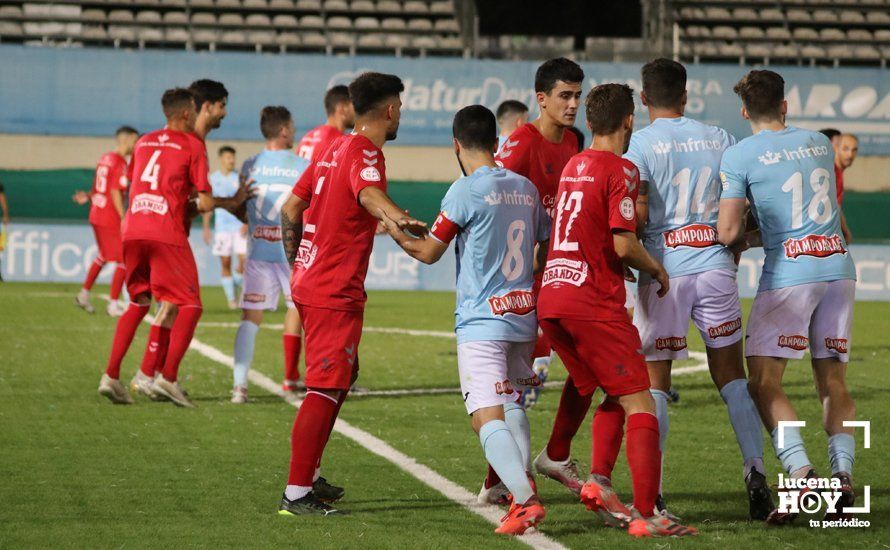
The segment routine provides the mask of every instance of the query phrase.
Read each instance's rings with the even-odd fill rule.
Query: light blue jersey
[[[280,219],[280,212],[284,203],[291,194],[294,184],[309,165],[309,161],[298,156],[292,150],[280,150],[272,151],[267,149],[248,159],[242,167],[242,177],[247,181],[253,180],[257,194],[247,202],[248,231],[249,245],[248,258],[261,261],[287,263],[281,240]]]
[[[238,172],[232,171],[227,175],[223,175],[219,170],[210,174],[209,178],[214,196],[221,197],[231,197],[237,192],[239,181]],[[214,230],[217,232],[234,232],[239,231],[242,225],[241,221],[236,217],[223,208],[216,208],[214,211]]]
[[[481,167],[470,175],[456,180],[443,199],[441,213],[432,230],[433,237],[448,243],[456,234],[457,274],[456,331],[458,343],[494,340],[516,342],[531,342],[537,336],[536,297],[532,290],[534,282],[533,267],[535,243],[549,240],[550,223],[535,187],[528,179],[502,168]]]
[[[642,130],[633,134],[626,157],[638,167],[641,181],[649,181],[649,214],[643,240],[644,246],[651,255],[663,264],[670,277],[679,277],[717,269],[736,269],[732,255],[727,248],[717,242],[716,228],[720,192],[719,169],[723,151],[736,142],[725,130],[684,117],[674,118],[659,118]],[[641,283],[648,283],[652,279],[647,273],[641,273]]]
[[[760,228],[766,256],[759,287],[761,291],[815,282],[855,278],[855,268],[842,234],[836,195],[836,182],[833,168],[834,154],[829,139],[820,133],[792,127],[777,132],[765,130],[743,140],[726,151],[721,164],[722,198],[747,198]]]

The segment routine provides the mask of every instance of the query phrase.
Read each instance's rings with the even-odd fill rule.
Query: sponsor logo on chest
[[[809,342],[808,338],[802,335],[779,335],[777,345],[781,347],[802,351],[808,347]]]
[[[168,211],[168,205],[164,196],[147,193],[142,193],[133,198],[130,210],[134,214],[142,212],[152,213],[160,215],[165,215]]]
[[[508,313],[521,316],[526,315],[535,310],[536,304],[536,298],[535,294],[528,290],[516,290],[510,292],[503,296],[493,296],[488,299],[489,305],[492,313],[497,316],[503,316]]]
[[[552,285],[557,286],[564,283],[570,284],[579,287],[586,281],[588,274],[588,264],[583,261],[572,260],[565,258],[555,258],[547,261],[543,275],[542,282],[542,286]]]
[[[254,239],[260,239],[274,242],[281,241],[281,230],[280,226],[256,226],[253,232]]]
[[[702,248],[713,246],[717,244],[717,234],[716,229],[711,226],[699,223],[695,223],[676,229],[667,231],[663,233],[665,247],[675,249],[679,247]]]
[[[830,236],[820,235],[808,235],[799,239],[791,238],[786,240],[783,244],[786,257],[792,259],[796,259],[801,256],[809,256],[819,258],[824,258],[836,254],[846,254],[843,242],[839,235],[835,234]]]

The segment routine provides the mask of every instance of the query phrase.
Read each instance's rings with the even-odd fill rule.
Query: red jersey
[[[844,190],[844,183],[843,170],[836,164],[834,164],[834,170],[836,178],[836,190],[837,202],[839,206],[842,206]]]
[[[123,228],[123,240],[150,240],[176,245],[188,245],[188,228],[190,223],[187,210],[187,204],[193,190],[210,193],[211,187],[208,181],[208,164],[205,143],[194,134],[166,129],[161,129],[142,136],[136,143],[128,169],[128,178],[130,182],[130,202]]]
[[[101,226],[112,226],[120,228],[121,219],[110,197],[110,191],[115,190],[123,192],[127,186],[127,160],[116,152],[108,152],[101,157],[97,166],[91,196],[91,205],[89,217],[89,221],[92,225]]]
[[[337,128],[327,124],[323,124],[313,129],[303,136],[296,148],[297,155],[313,162],[338,138],[343,135]]]
[[[518,128],[510,136],[496,156],[498,164],[529,179],[537,188],[543,204],[549,216],[553,207],[561,173],[567,162],[578,153],[578,144],[576,136],[571,131],[564,131],[562,142],[554,143],[547,140],[533,124],[529,123]]]
[[[612,321],[627,320],[623,267],[614,249],[613,232],[618,231],[636,232],[635,205],[638,193],[639,172],[633,163],[610,152],[588,150],[575,155],[565,167],[559,184],[557,202],[553,217],[551,243],[538,302],[538,315],[540,319],[563,318],[592,321]]]
[[[383,152],[364,136],[352,133],[338,139],[302,174],[292,193],[310,204],[303,217],[303,232],[291,280],[293,300],[302,305],[337,310],[362,311],[367,298],[364,285],[373,243],[377,220],[358,203],[359,191],[371,185],[387,191]]]

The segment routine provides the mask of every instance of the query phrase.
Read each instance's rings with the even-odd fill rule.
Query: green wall
[[[78,189],[89,190],[92,184],[93,169],[31,171],[0,170],[0,181],[4,184],[10,206],[10,214],[13,219],[29,218],[59,221],[87,221],[88,207],[75,205],[71,200],[72,192]],[[890,240],[890,193],[866,193],[846,192],[844,211],[856,242],[884,240]],[[390,194],[398,205],[406,209],[417,218],[432,223],[437,215],[440,202],[448,188],[447,184],[424,182],[390,181],[389,186]]]

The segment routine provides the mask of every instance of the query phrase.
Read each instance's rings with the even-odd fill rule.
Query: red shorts
[[[190,247],[169,244],[156,241],[142,240],[130,240],[123,243],[124,262],[126,267],[126,283],[129,294],[134,297],[143,294],[149,294],[159,301],[169,302],[181,306],[202,306],[196,264]]]
[[[361,338],[363,322],[363,311],[345,311],[328,309],[296,304],[298,309],[304,332],[304,349],[306,369],[304,381],[308,389],[348,390],[359,367],[358,346]]]
[[[610,396],[628,395],[649,389],[650,385],[646,362],[641,352],[641,343],[638,331],[629,320],[617,321],[585,321],[569,319],[542,319],[539,324],[568,370],[581,395],[590,394],[600,387]]]
[[[123,259],[121,235],[121,231],[120,226],[110,226],[92,225],[98,249],[98,257],[105,262],[121,262]]]

